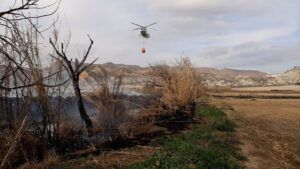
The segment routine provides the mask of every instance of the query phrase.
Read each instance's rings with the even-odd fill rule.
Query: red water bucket
[[[144,48],[142,48],[141,51],[143,54],[146,53],[146,49]]]

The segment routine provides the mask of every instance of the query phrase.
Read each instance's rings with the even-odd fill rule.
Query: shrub
[[[31,133],[26,131],[21,131],[21,133],[14,134],[4,133],[7,135],[1,135],[0,138],[1,142],[0,149],[1,149],[0,153],[1,161],[0,161],[3,168],[17,168],[15,167],[30,161],[38,161],[42,160],[45,156],[47,150],[46,149],[45,140],[37,137]],[[7,156],[6,160],[2,157],[6,157]]]
[[[123,80],[122,76],[120,76],[110,81],[106,78],[100,86],[92,93],[86,98],[91,102],[97,107],[98,113],[97,122],[99,122],[100,128],[109,129],[115,129],[119,130],[124,124],[130,121],[130,117],[128,113],[128,101],[127,103],[124,93],[123,95],[122,80]]]
[[[157,64],[151,66],[150,74],[151,78],[149,82],[153,87],[161,93],[160,100],[164,108],[167,109],[174,110],[175,114],[180,118],[191,115],[192,110],[194,107],[197,98],[203,94],[205,90],[201,84],[200,80],[195,71],[189,59],[187,58],[180,58],[179,60],[175,60],[175,63],[171,66],[164,64]]]
[[[54,150],[49,150],[46,155],[43,161],[39,162],[31,162],[33,161],[25,163],[24,165],[19,168],[24,169],[47,169],[59,162],[60,158]]]

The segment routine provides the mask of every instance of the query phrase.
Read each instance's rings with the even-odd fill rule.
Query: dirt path
[[[243,152],[249,160],[246,163],[247,168],[252,169],[300,169],[300,100],[285,100],[253,99],[249,100],[245,99],[225,99],[216,101],[220,104],[233,106],[234,111],[227,110],[227,112],[230,118],[234,120],[238,125],[238,129],[237,134],[243,144],[241,147]]]

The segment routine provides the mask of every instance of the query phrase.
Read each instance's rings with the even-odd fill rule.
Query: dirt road
[[[300,169],[300,100],[283,100],[261,99],[219,99],[216,101],[220,104],[227,105],[227,112],[230,118],[236,122],[238,126],[237,134],[243,144],[241,147],[243,152],[249,160],[246,163],[247,168],[252,169]],[[229,111],[228,106],[229,105],[234,108]]]

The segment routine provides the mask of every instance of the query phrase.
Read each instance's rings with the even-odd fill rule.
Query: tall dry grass
[[[123,83],[123,77],[120,75],[112,79],[109,79],[106,73],[106,71],[103,71],[106,75],[104,75],[105,78],[100,86],[97,87],[94,92],[89,94],[86,98],[97,107],[98,112],[96,122],[98,124],[98,128],[106,130],[119,130],[125,124],[130,122],[131,120],[129,113],[128,103],[123,92],[122,81]]]
[[[183,57],[176,60],[173,64],[169,65],[165,64],[160,64],[152,65],[149,73],[151,77],[150,81],[150,85],[152,85],[156,92],[160,94],[160,100],[164,108],[168,110],[168,113],[175,112],[176,116],[179,118],[190,116],[192,114],[195,103],[198,98],[205,94],[205,87],[201,84],[200,77],[196,73],[192,65],[190,59]]]
[[[46,154],[44,159],[43,160],[38,162],[39,161],[30,161],[24,164],[19,168],[21,169],[48,169],[53,168],[53,165],[57,164],[60,160],[60,156],[53,150],[49,150]]]
[[[64,86],[58,85],[61,81],[56,81],[47,84],[46,80],[50,81],[54,79],[59,79],[59,73],[49,76],[53,70],[50,66],[48,73],[43,72],[41,61],[39,39],[40,35],[33,25],[22,24],[15,22],[10,32],[12,39],[17,46],[9,47],[1,48],[0,59],[0,65],[5,66],[7,71],[3,74],[0,71],[0,85],[9,89],[0,88],[0,123],[2,123],[0,130],[0,168],[16,168],[23,163],[42,160],[47,154],[49,147],[54,147],[59,144],[58,129],[60,120],[59,119],[60,113],[55,113],[62,108],[59,101],[56,106],[50,102],[50,98],[56,96],[60,97],[63,93],[55,94],[51,91],[63,90]],[[10,56],[12,60],[6,59],[3,54],[4,52]]]

